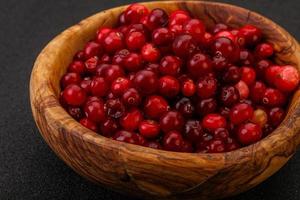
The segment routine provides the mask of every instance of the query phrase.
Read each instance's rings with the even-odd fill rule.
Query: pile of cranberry
[[[260,29],[252,25],[246,25],[238,29],[231,28],[224,24],[216,24],[212,29],[207,29],[202,21],[191,16],[187,11],[177,10],[168,15],[164,10],[157,8],[150,11],[144,6],[139,4],[131,4],[119,17],[119,26],[114,28],[102,27],[98,30],[96,37],[85,45],[84,49],[76,54],[66,73],[61,80],[62,91],[60,101],[70,115],[86,127],[104,136],[115,140],[164,150],[182,152],[206,152],[211,153],[226,152],[255,143],[267,135],[279,125],[284,118],[287,100],[298,87],[299,75],[297,69],[290,65],[280,66],[272,62],[273,50],[272,44],[263,41],[263,36]]]

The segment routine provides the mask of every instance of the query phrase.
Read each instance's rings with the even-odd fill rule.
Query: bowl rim
[[[151,157],[158,154],[165,157],[175,158],[179,160],[195,160],[215,161],[226,160],[230,158],[232,163],[238,162],[239,158],[243,157],[246,155],[252,155],[263,149],[271,151],[274,147],[268,147],[269,142],[276,138],[277,135],[285,134],[290,142],[295,139],[296,135],[300,128],[292,126],[293,120],[299,116],[298,109],[300,109],[300,102],[289,105],[287,114],[284,120],[271,134],[259,141],[253,144],[233,151],[221,153],[192,153],[176,152],[154,149],[147,147],[121,142],[105,137],[86,128],[70,116],[60,104],[56,93],[52,87],[48,87],[46,92],[38,97],[43,101],[50,101],[45,99],[51,97],[52,107],[47,109],[48,116],[47,118],[54,122],[57,128],[62,128],[66,130],[72,129],[72,134],[89,143],[92,143],[98,146],[104,146],[108,148],[113,148],[119,151],[129,151],[134,150],[134,155],[142,157]],[[33,102],[35,98],[36,92],[33,88],[41,86],[50,82],[49,77],[45,76],[44,79],[39,78],[39,82],[33,82],[33,80],[40,71],[47,66],[51,65],[51,61],[44,56],[55,47],[59,41],[64,40],[68,37],[70,37],[71,29],[73,30],[78,29],[77,24],[68,28],[49,42],[38,57],[35,63],[31,74],[30,83],[30,100],[33,113],[36,105]],[[167,4],[174,2],[178,3],[183,2],[185,3],[213,5],[217,4],[226,7],[238,9],[244,12],[251,12],[251,15],[264,18],[269,23],[278,27],[277,31],[295,40],[291,35],[273,21],[257,13],[241,7],[225,3],[198,1],[186,1],[180,0],[178,1],[154,1],[140,3],[146,6],[155,3]],[[99,12],[79,22],[80,27],[88,24],[90,20],[93,20],[96,16],[103,15],[107,12],[117,9],[124,9],[129,5],[124,5],[119,7],[113,8]],[[70,120],[71,124],[64,124],[60,121],[62,118]],[[293,95],[294,101],[299,95],[299,88]],[[297,52],[300,52],[300,48],[297,44]],[[288,131],[286,127],[293,127]],[[298,144],[292,149],[295,151]],[[297,140],[299,144],[299,136]]]

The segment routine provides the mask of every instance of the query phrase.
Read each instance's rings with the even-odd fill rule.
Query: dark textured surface
[[[90,15],[104,9],[128,3],[133,1],[118,1],[104,0],[92,1],[58,0],[54,1],[30,0],[23,1],[11,0],[9,1],[0,1],[0,58],[1,62],[0,77],[0,103],[1,107],[0,118],[0,199],[104,199],[116,200],[121,199],[132,199],[110,191],[87,181],[79,176],[58,159],[41,138],[33,121],[29,105],[28,90],[28,85],[31,69],[36,56],[46,43],[63,30]],[[300,200],[300,153],[298,152],[285,167],[272,177],[257,187],[250,191],[232,199],[237,200]],[[242,6],[261,13],[270,18],[282,26],[299,40],[300,36],[299,16],[300,5],[297,0],[288,0],[283,4],[281,0],[262,0],[236,1],[223,1]]]

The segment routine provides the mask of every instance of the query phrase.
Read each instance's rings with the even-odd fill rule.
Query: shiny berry
[[[134,72],[139,70],[142,69],[143,66],[142,65],[143,59],[142,61],[142,56],[140,54],[134,53],[129,53],[127,57],[124,60],[123,65],[124,63],[124,68],[129,71]]]
[[[130,132],[125,130],[121,130],[121,131],[116,132],[114,136],[112,138],[117,141],[124,142],[132,144],[138,144],[139,142],[139,140],[136,133]]]
[[[124,77],[124,73],[125,74],[122,68],[118,65],[109,65],[109,67],[108,68],[104,70],[103,76],[108,83],[110,84],[115,80],[120,77]]]
[[[246,25],[241,28],[240,29],[237,36],[238,37],[238,41],[241,46],[245,45],[248,46],[252,46],[256,44],[261,40],[262,36],[261,30],[258,28],[252,25],[248,24],[249,25]]]
[[[184,132],[185,136],[189,141],[193,143],[197,143],[197,142],[201,141],[204,133],[203,129],[199,120],[188,120],[185,125],[184,128]]]
[[[96,39],[99,44],[103,44],[104,41],[107,36],[112,30],[111,28],[103,27],[101,27],[97,32],[97,34]]]
[[[124,92],[124,93],[122,97],[122,100],[126,106],[138,106],[141,102],[141,98],[139,93],[136,89],[132,88],[131,88]]]
[[[84,62],[80,61],[74,61],[69,65],[68,70],[69,72],[73,72],[81,75],[84,74],[85,70],[85,67]]]
[[[142,48],[142,47],[146,42],[146,38],[144,34],[144,33],[137,31],[133,31],[135,32],[128,33],[126,37],[126,44],[129,50],[138,50]]]
[[[184,32],[191,35],[197,42],[201,42],[203,37],[205,33],[205,27],[202,21],[198,19],[191,19],[184,24],[183,29]]]
[[[166,56],[162,58],[160,62],[159,70],[162,75],[178,76],[180,72],[182,63],[181,64],[181,60],[178,57],[174,56]]]
[[[119,118],[123,116],[125,112],[125,107],[123,103],[118,99],[108,99],[105,104],[105,109],[108,116],[114,118]]]
[[[153,9],[148,16],[146,24],[149,29],[152,30],[156,29],[157,28],[165,26],[168,22],[168,15],[163,9],[157,8],[155,9]]]
[[[238,82],[235,86],[235,88],[239,91],[240,97],[240,99],[247,99],[249,95],[249,88],[247,84],[243,81],[242,80]]]
[[[99,131],[98,130],[98,128],[96,124],[92,121],[87,118],[83,118],[79,121],[80,123],[80,124],[89,129],[95,132]]]
[[[114,95],[115,96],[119,96],[123,95],[123,93],[129,89],[131,85],[131,83],[129,79],[121,77],[118,78],[112,82],[111,87],[111,91]]]
[[[189,21],[190,19],[190,15],[186,11],[180,10],[175,10],[177,11],[173,11],[170,15],[169,20],[170,20],[169,22],[169,26],[178,25],[182,25]]]
[[[250,51],[246,49],[243,49],[239,51],[238,54],[239,57],[237,58],[239,59],[238,63],[241,65],[250,66],[254,64],[254,57]]]
[[[162,97],[161,96],[153,95],[155,96],[150,96],[145,100],[144,111],[147,116],[153,119],[158,119],[165,113],[169,110],[169,106],[167,101]]]
[[[139,23],[142,18],[143,17],[149,14],[149,10],[144,6],[140,4],[136,3],[135,4],[131,4],[124,12],[124,16],[126,23],[130,24],[135,23]]]
[[[70,85],[68,85],[64,90],[62,94],[64,101],[68,104],[74,106],[80,106],[85,102],[86,98],[86,94],[84,90],[80,87],[78,85],[72,84]]]
[[[224,86],[226,87],[222,87],[220,97],[220,99],[223,105],[231,107],[229,106],[231,106],[238,102],[240,98],[239,91],[233,86]]]
[[[215,139],[219,139],[223,141],[224,142],[226,142],[227,141],[229,137],[229,133],[227,129],[225,128],[219,128],[215,130],[213,134],[214,138]]]
[[[171,76],[164,76],[160,78],[158,82],[158,90],[161,95],[170,98],[175,97],[180,91],[180,85],[179,81],[175,78]]]
[[[214,131],[219,128],[226,128],[226,119],[222,116],[220,114],[216,114],[212,113],[213,114],[209,114],[204,117],[202,123],[203,127],[211,131]]]
[[[184,96],[189,97],[193,96],[195,94],[196,90],[196,86],[193,80],[192,79],[188,79],[184,81],[181,84],[181,91]]]
[[[113,57],[112,59],[112,63],[116,65],[123,65],[125,60],[128,56],[130,54],[129,50],[125,49],[120,49],[122,50],[117,51]]]
[[[108,91],[108,89],[109,89],[107,84],[104,78],[100,77],[94,77],[92,81],[91,82],[91,86],[90,84],[91,90],[92,95],[102,97],[106,95]]]
[[[81,108],[79,107],[74,107],[72,106],[67,108],[69,109],[67,110],[68,112],[74,119],[79,120],[81,117],[82,119],[83,114]]]
[[[258,141],[262,138],[262,131],[259,125],[257,125],[253,123],[248,123],[240,125],[238,130],[237,135],[239,142],[244,145],[249,145],[254,143]]]
[[[100,127],[100,131],[101,135],[105,136],[106,137],[110,137],[116,133],[119,128],[117,123],[114,119],[110,118],[107,119],[102,123]]]
[[[153,93],[157,90],[158,84],[158,80],[157,76],[154,72],[147,70],[142,70],[138,72],[137,72],[133,80],[134,85],[139,92],[143,94],[148,94],[148,95]]]
[[[123,49],[124,45],[123,38],[123,34],[120,32],[112,30],[112,31],[108,33],[103,42],[103,45],[107,53],[113,53],[117,51],[118,50]]]
[[[200,78],[197,84],[197,94],[199,97],[204,99],[209,98],[215,95],[217,88],[217,80],[214,78],[209,76],[205,76],[205,77]]]
[[[216,38],[213,42],[211,46],[212,53],[215,55],[220,55],[226,58],[229,58],[233,53],[235,49],[235,46],[233,42],[229,39],[228,38],[220,37],[221,38]]]
[[[171,43],[173,39],[173,34],[169,29],[165,28],[157,28],[159,29],[155,29],[152,34],[152,42],[156,45],[167,45]]]
[[[274,79],[274,83],[277,88],[283,92],[290,92],[294,90],[298,87],[299,83],[299,80],[300,76],[298,71],[295,67],[288,65],[287,66],[283,66],[280,68],[282,68]]]
[[[199,116],[204,116],[208,114],[213,113],[216,111],[217,107],[217,101],[213,98],[207,98],[209,99],[204,99],[198,102],[196,106],[196,111]]]
[[[182,115],[179,112],[175,111],[169,111],[162,115],[162,116],[160,119],[160,124],[161,128],[164,133],[168,133],[170,131],[177,130],[175,131],[180,131],[183,129],[184,123],[184,119]]]
[[[148,43],[144,45],[141,50],[141,54],[144,60],[148,62],[155,62],[159,60],[160,56],[160,51],[150,43]]]
[[[182,114],[183,116],[184,117],[189,118],[187,117],[192,117],[194,113],[195,109],[195,108],[193,104],[190,99],[184,97],[182,98],[177,102],[176,102],[175,106],[176,110]]]
[[[281,106],[285,104],[286,99],[283,93],[276,89],[271,88],[267,88],[263,96],[262,103],[267,106],[272,107]]]
[[[230,66],[232,67],[229,67],[227,71],[224,73],[223,78],[222,78],[225,83],[228,83],[235,84],[240,81],[241,77],[240,68],[239,68],[235,66]]]
[[[240,103],[231,108],[229,116],[230,116],[230,121],[234,124],[240,124],[252,118],[253,114],[253,108],[249,105],[245,103]]]
[[[158,136],[160,132],[160,127],[158,123],[152,120],[146,120],[142,121],[139,125],[139,132],[143,137],[148,138],[154,138]]]
[[[196,49],[196,45],[195,41],[191,35],[187,34],[182,34],[184,35],[177,36],[173,42],[172,47],[174,53],[179,57],[184,58],[189,56],[193,54]]]
[[[256,78],[256,73],[254,69],[249,67],[244,66],[244,67],[241,68],[241,80],[245,82],[248,86],[254,83],[254,82]]]
[[[90,42],[88,42],[85,46],[83,52],[84,50],[85,58],[88,59],[92,57],[97,56],[101,54],[103,50],[100,44],[92,41]]]
[[[171,151],[175,151],[180,152],[182,148],[183,143],[184,141],[180,133],[179,132],[174,130],[175,131],[170,131],[165,134],[163,138],[163,148],[166,150]]]
[[[211,72],[212,72],[212,62],[208,56],[209,55],[207,55],[200,53],[196,53],[198,54],[194,54],[188,61],[187,65],[188,71],[191,76],[195,78],[198,78],[202,76],[206,75]]]
[[[255,68],[256,74],[258,79],[263,80],[264,80],[265,76],[265,72],[268,67],[272,65],[271,61],[264,59],[259,61],[255,64]]]
[[[262,82],[260,81],[256,81],[250,88],[250,94],[251,100],[255,102],[256,103],[260,103],[262,100],[266,89],[266,85]]]
[[[68,86],[68,85],[75,84],[80,84],[81,80],[81,78],[79,74],[74,72],[70,72],[65,74],[64,75],[61,79],[61,87],[64,88]]]
[[[274,51],[273,46],[271,44],[267,43],[262,43],[258,45],[255,50],[255,54],[257,57],[262,59],[267,58],[273,55]]]
[[[220,23],[219,23],[215,25],[212,31],[213,34],[217,34],[219,32],[223,31],[227,31],[229,28],[226,24]]]
[[[87,102],[85,106],[84,107],[85,114],[89,120],[93,121],[94,122],[101,122],[105,120],[106,116],[104,108],[104,104],[102,100],[93,100],[95,101],[91,101]]]
[[[225,146],[224,142],[220,139],[213,139],[215,140],[211,140],[209,143],[209,146],[208,153],[220,153],[225,152]]]
[[[279,107],[275,107],[271,109],[270,110],[268,116],[269,114],[269,120],[270,124],[274,127],[277,127],[283,120],[285,116],[285,113],[283,109]]]
[[[261,127],[265,127],[263,126],[267,123],[268,119],[267,113],[264,110],[260,109],[256,109],[253,114],[251,121],[252,122],[255,124],[259,125]]]
[[[129,131],[133,131],[137,129],[140,123],[143,119],[143,115],[142,115],[141,111],[135,108],[134,108],[130,110],[121,117],[119,122],[123,129]]]

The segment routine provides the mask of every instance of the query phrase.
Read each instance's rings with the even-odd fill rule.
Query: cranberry
[[[133,108],[126,113],[120,118],[120,124],[124,130],[130,131],[134,131],[134,130],[138,129],[138,127],[140,123],[143,119],[143,115],[142,115],[141,111],[135,108]]]
[[[171,76],[164,76],[160,78],[158,82],[158,90],[160,94],[166,97],[167,97],[171,98],[176,96],[180,91],[180,85],[179,81],[175,78]]]
[[[171,151],[175,151],[180,152],[182,148],[183,143],[184,141],[180,133],[176,131],[170,131],[164,135],[163,142],[163,148],[166,150]]]
[[[239,92],[235,87],[231,86],[224,86],[226,87],[222,87],[221,92],[220,99],[222,103],[226,106],[231,106],[239,101],[240,97]]]
[[[239,64],[242,65],[250,66],[253,65],[254,61],[254,58],[251,52],[245,49],[243,49],[239,51],[239,56],[238,54],[239,58],[238,57],[239,61]]]
[[[169,29],[165,28],[157,28],[159,29],[155,29],[152,34],[152,42],[156,45],[167,45],[171,43],[173,39],[173,34]]]
[[[155,62],[159,60],[160,56],[160,51],[150,43],[148,43],[144,45],[141,50],[141,54],[144,60],[148,62]]]
[[[262,138],[262,131],[259,125],[258,125],[251,123],[241,124],[238,130],[238,134],[237,134],[239,142],[244,145],[249,145],[254,143],[258,141]]]
[[[123,40],[123,34],[120,32],[113,30],[110,32],[109,32],[103,41],[103,45],[107,53],[113,53],[117,51],[118,50],[123,49],[124,45]]]
[[[259,61],[258,61],[255,66],[255,68],[256,74],[258,79],[263,80],[265,77],[265,72],[268,67],[272,65],[271,61],[264,59]]]
[[[251,98],[254,102],[259,103],[262,101],[266,88],[265,84],[264,83],[260,81],[256,81],[251,87],[250,90],[250,94]]]
[[[217,34],[219,32],[223,31],[227,31],[229,28],[226,24],[220,23],[219,23],[215,25],[212,31],[213,34]]]
[[[196,53],[198,54],[194,54],[188,61],[187,67],[190,74],[192,76],[195,78],[197,78],[206,75],[211,72],[212,72],[212,62],[208,56],[207,55],[200,53]]]
[[[196,46],[195,41],[194,41],[192,36],[188,34],[182,34],[184,35],[177,36],[174,41],[172,45],[173,51],[175,54],[176,55],[182,58],[184,58],[189,56],[193,54],[196,49]]]
[[[102,97],[106,95],[108,91],[108,86],[105,80],[103,79],[105,78],[99,77],[94,77],[90,84],[91,90],[92,95]]]
[[[103,27],[101,27],[97,32],[97,34],[96,39],[98,43],[103,44],[105,39],[107,36],[112,30],[111,28]]]
[[[122,101],[123,101],[125,105],[130,106],[137,106],[141,103],[141,99],[140,95],[136,89],[132,88],[131,88],[124,92],[124,93],[122,97]]]
[[[84,74],[85,70],[85,66],[83,62],[81,61],[74,61],[69,65],[68,70],[69,72],[73,72],[77,74],[81,74],[80,75]]]
[[[129,50],[125,49],[120,49],[122,50],[117,51],[113,57],[112,59],[112,63],[116,65],[123,65],[125,60],[128,56],[130,54]]]
[[[226,142],[227,141],[229,137],[229,133],[227,129],[225,128],[219,128],[215,130],[214,133],[214,139],[219,139],[223,141],[224,142]]]
[[[126,37],[126,44],[128,48],[128,49],[133,50],[137,50],[141,49],[144,44],[146,43],[146,39],[144,34],[143,33],[138,31],[133,31],[135,32],[128,33]]]
[[[249,85],[253,84],[256,78],[256,74],[254,69],[249,67],[245,67],[247,66],[241,68],[241,80],[243,81],[248,85]]]
[[[240,146],[236,140],[232,138],[228,138],[227,142],[225,147],[227,152],[230,151],[236,150],[236,149],[240,148]]]
[[[213,41],[213,35],[207,32],[203,34],[205,35],[203,36],[201,44],[202,44],[203,48],[209,48]]]
[[[228,61],[225,57],[220,54],[218,54],[214,56],[212,61],[213,67],[216,71],[221,71],[227,68],[228,66]]]
[[[164,133],[168,133],[170,131],[177,130],[175,131],[180,131],[183,129],[184,123],[184,119],[182,115],[179,112],[175,111],[169,111],[162,115],[162,116],[160,119],[160,124],[161,128]]]
[[[142,56],[140,54],[134,53],[130,53],[124,60],[124,66],[126,70],[135,72],[136,71],[140,70],[142,67]]]
[[[225,152],[225,146],[224,142],[220,139],[215,139],[209,142],[209,148],[208,152],[211,153],[220,153]]]
[[[82,51],[78,51],[74,56],[74,60],[82,61],[86,60],[85,59],[84,51],[80,50]]]
[[[174,56],[166,56],[161,59],[159,70],[161,74],[166,75],[176,76],[179,75],[182,63],[181,64],[181,60],[178,57]]]
[[[247,84],[243,81],[242,80],[238,82],[235,86],[235,88],[239,91],[240,97],[240,99],[247,99],[249,95],[249,88]]]
[[[158,123],[152,120],[145,120],[141,122],[139,126],[139,130],[140,134],[146,138],[154,138],[158,136],[160,132],[160,127]]]
[[[175,106],[176,110],[180,112],[183,116],[189,118],[187,117],[192,117],[194,113],[195,109],[193,104],[192,103],[190,99],[184,97],[182,98],[177,102]]]
[[[198,19],[191,19],[184,24],[183,29],[184,32],[191,35],[197,42],[201,42],[203,37],[205,33],[205,27],[203,23],[203,22]]]
[[[258,45],[255,50],[255,55],[259,58],[263,59],[269,57],[273,55],[274,50],[272,45],[268,43],[262,43]]]
[[[217,103],[215,99],[213,98],[207,98],[209,99],[204,99],[197,103],[196,110],[198,115],[200,116],[204,116],[208,114],[213,113],[216,111],[217,107]]]
[[[136,23],[138,24],[130,24],[132,25],[128,26],[128,29],[126,33],[127,34],[134,32],[140,32],[144,34],[147,39],[149,33],[148,32],[147,28],[141,23]]]
[[[233,53],[235,49],[234,43],[229,39],[224,37],[220,37],[215,39],[212,44],[211,49],[213,53],[213,54],[217,55],[221,55],[226,58],[229,58]]]
[[[253,116],[251,120],[251,122],[252,122],[260,126],[261,127],[265,127],[263,126],[267,123],[268,119],[267,113],[264,110],[260,109],[256,109],[253,114]]]
[[[89,96],[86,100],[86,104],[92,101],[101,101],[99,97],[93,96]]]
[[[95,73],[97,69],[97,66],[99,62],[99,60],[97,56],[93,57],[92,57],[85,61],[85,67],[87,72],[91,73]]]
[[[196,90],[196,86],[194,82],[192,81],[194,80],[188,79],[184,81],[183,81],[181,85],[181,91],[184,96],[189,97],[193,96],[195,94]]]
[[[81,78],[79,74],[74,72],[68,72],[70,73],[66,73],[61,79],[61,84],[62,88],[64,88],[68,86],[68,85],[75,84],[80,84],[81,80]]]
[[[234,42],[236,41],[236,37],[229,31],[223,30],[225,31],[219,31],[219,32],[215,34],[214,38],[216,39],[217,38],[227,38],[231,40],[233,42]]]
[[[191,142],[193,143],[197,143],[197,142],[201,141],[204,133],[203,129],[201,125],[201,122],[197,120],[188,120],[185,125],[184,130],[185,137]]]
[[[116,132],[114,136],[112,137],[114,140],[128,143],[133,144],[138,144],[139,142],[139,140],[136,133],[131,132],[123,130]]]
[[[145,146],[148,147],[156,149],[162,149],[162,147],[160,143],[156,141],[151,141],[147,143],[146,142]]]
[[[136,3],[135,4],[131,4],[124,12],[124,16],[126,23],[138,23],[142,18],[143,17],[149,14],[149,10],[144,6],[140,4]]]
[[[279,107],[275,107],[271,109],[270,108],[269,115],[269,119],[270,123],[273,127],[277,127],[283,120],[285,116],[285,113],[283,109]]]
[[[300,78],[298,70],[292,66],[286,65],[287,66],[282,66],[280,71],[279,72],[274,78],[274,85],[280,90],[284,92],[290,92],[294,90],[298,87],[299,83],[299,78]]]
[[[147,116],[154,119],[159,119],[163,114],[169,110],[169,106],[168,103],[163,97],[154,95],[155,96],[150,96],[145,100],[144,111]]]
[[[98,128],[96,124],[92,121],[91,121],[87,118],[83,118],[79,121],[80,123],[80,124],[89,129],[95,132],[99,131],[98,130]]]
[[[85,102],[86,98],[86,94],[84,90],[82,88],[77,85],[73,84],[69,85],[64,89],[64,90],[62,94],[63,96],[63,98],[67,104],[74,106],[80,106]]]
[[[200,78],[198,83],[197,86],[197,94],[199,97],[204,99],[212,97],[215,95],[217,88],[217,80],[214,78],[209,76],[205,76],[205,77]]]
[[[103,54],[100,60],[99,59],[99,63],[103,64],[103,63],[107,64],[111,63],[111,57],[107,54]]]
[[[230,83],[235,84],[240,81],[241,77],[240,70],[239,68],[235,66],[230,66],[232,67],[229,67],[227,71],[224,73],[223,77],[223,81],[226,83]]]
[[[230,119],[233,124],[240,124],[252,118],[253,114],[253,109],[249,104],[243,103],[238,103],[240,104],[236,104],[235,106],[231,108],[230,115]]]
[[[67,110],[68,112],[74,119],[79,120],[81,117],[82,119],[83,114],[81,108],[79,107],[71,107],[73,106],[67,108],[69,109]]]
[[[123,11],[119,16],[118,20],[118,24],[121,25],[125,25],[126,23],[125,14]]]
[[[103,136],[108,137],[110,137],[116,133],[119,128],[117,123],[114,119],[110,118],[107,119],[101,124],[100,128],[100,132]]]
[[[118,78],[112,82],[111,87],[111,91],[114,95],[115,96],[119,96],[123,95],[123,93],[129,89],[131,85],[130,80],[126,78],[120,77]]]
[[[202,123],[203,127],[211,131],[214,131],[219,128],[225,128],[226,126],[226,120],[222,115],[211,113],[213,114],[209,114],[205,116],[204,117]]]
[[[158,84],[158,80],[157,76],[154,72],[146,70],[142,70],[138,72],[137,72],[135,76],[133,81],[136,88],[140,93],[144,94],[148,94],[148,95],[153,93],[157,90]]]
[[[169,25],[169,26],[178,25],[182,25],[189,21],[190,19],[189,13],[185,12],[187,11],[179,10],[175,10],[177,11],[173,11],[170,15],[169,20],[170,18]]]
[[[246,25],[241,28],[240,29],[237,36],[238,36],[238,41],[241,46],[245,45],[248,46],[252,46],[256,44],[261,40],[262,36],[261,30],[256,27],[252,25],[248,24],[249,25]]]
[[[89,120],[96,122],[100,122],[104,121],[106,117],[104,108],[104,104],[102,100],[93,100],[95,101],[90,101],[86,103],[84,108],[85,114]]]
[[[159,75],[159,69],[160,65],[157,63],[148,63],[145,67],[146,70],[149,70],[153,72],[158,75]]]
[[[90,42],[88,42],[85,46],[83,52],[84,50],[85,58],[88,59],[92,57],[100,55],[102,52],[102,48],[100,44],[92,41]]]
[[[271,88],[267,88],[263,96],[262,103],[267,106],[272,107],[281,106],[285,104],[286,99],[283,93],[282,94],[279,90]]]
[[[118,65],[108,65],[108,68],[105,69],[103,73],[104,74],[103,76],[105,79],[109,84],[113,82],[115,80],[120,77],[124,77],[124,73],[125,74],[122,68]]]
[[[108,99],[105,104],[105,109],[107,113],[108,116],[114,118],[119,118],[123,116],[125,112],[125,107],[123,103],[118,99]]]
[[[279,74],[282,69],[280,66],[278,66],[274,65],[276,66],[271,66],[265,69],[265,78],[269,84],[273,86],[275,82],[276,78],[276,76],[279,76]]]
[[[155,8],[157,9],[153,9],[148,16],[147,23],[146,21],[147,26],[150,30],[154,30],[156,28],[162,27],[166,25],[168,22],[168,17],[167,13],[163,10],[159,8]]]

